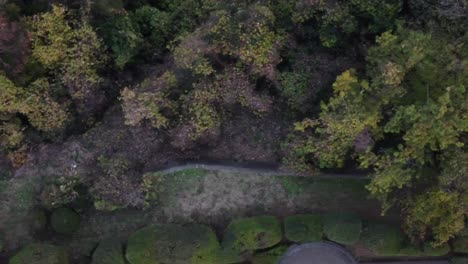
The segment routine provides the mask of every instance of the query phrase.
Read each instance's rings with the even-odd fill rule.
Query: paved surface
[[[447,261],[397,261],[395,262],[364,262],[360,264],[449,264],[449,262]]]
[[[357,264],[356,260],[352,256],[352,255],[343,248],[335,244],[331,243],[309,243],[290,247],[278,264]]]
[[[358,263],[350,253],[344,248],[336,244],[328,242],[321,242],[317,243],[311,243],[300,245],[292,245],[281,259],[278,264],[358,264]],[[361,264],[449,264],[449,261],[428,261],[430,260],[418,261],[404,261],[382,262],[383,261],[375,262],[358,262]]]

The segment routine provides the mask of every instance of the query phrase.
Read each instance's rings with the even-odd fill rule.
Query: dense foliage
[[[52,143],[73,145],[73,137],[102,125],[110,127],[101,137],[136,140],[141,135],[151,135],[131,151],[150,155],[169,150],[177,153],[163,160],[165,165],[182,157],[192,159],[203,157],[204,150],[222,145],[223,140],[243,135],[235,147],[242,148],[248,135],[260,144],[264,139],[274,152],[269,162],[281,161],[285,166],[302,173],[315,173],[325,170],[357,171],[370,174],[369,194],[381,202],[383,214],[393,207],[401,212],[402,229],[414,244],[440,246],[453,239],[465,228],[468,212],[468,187],[466,143],[468,128],[467,88],[468,84],[468,3],[456,0],[318,0],[247,1],[209,0],[149,0],[41,1],[3,0],[0,4],[0,160],[7,159],[15,170],[24,165],[36,146]],[[142,162],[117,152],[126,146],[105,146],[97,141],[90,140],[79,149],[98,150],[100,156],[83,165],[91,167],[85,174],[76,164],[66,164],[70,177],[39,175],[47,184],[37,192],[40,206],[50,209],[64,206],[76,207],[81,198],[99,210],[115,210],[123,208],[147,206],[145,188],[154,183],[142,176]],[[353,216],[342,215],[323,224],[325,235],[347,245],[357,241],[362,223]],[[288,221],[299,222],[310,235],[302,237],[297,230],[289,228],[288,240],[309,241],[322,239],[322,219],[307,217]],[[395,249],[400,236],[389,237],[387,241],[374,249],[384,254]],[[264,156],[256,154],[251,156],[231,155],[236,160],[265,161]],[[237,236],[244,224],[262,229],[265,223],[245,222],[230,230]],[[243,250],[261,249],[248,238],[240,242]],[[274,233],[264,242],[269,247],[277,243],[278,234]],[[223,160],[222,151],[237,152],[231,146],[229,150],[219,148],[215,154]],[[140,145],[158,142],[157,148],[149,150]],[[263,139],[263,128],[277,137]],[[378,232],[388,233],[385,228],[368,226]],[[369,244],[377,239],[373,236],[367,236]]]

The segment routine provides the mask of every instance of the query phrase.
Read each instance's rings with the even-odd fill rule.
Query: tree
[[[279,51],[283,42],[283,36],[274,30],[274,26],[275,16],[267,6],[256,4],[248,7],[246,11],[241,9],[232,15],[230,12],[224,10],[220,11],[216,14],[217,18],[217,22],[210,30],[209,37],[210,43],[216,47],[222,54],[236,57],[249,68],[254,73],[266,76],[271,79],[275,79],[275,67],[281,60],[279,56]]]
[[[98,73],[103,65],[105,58],[102,43],[90,25],[74,20],[69,19],[67,9],[61,6],[53,5],[52,11],[34,17],[32,28],[34,36],[32,44],[32,56],[46,68],[54,74],[56,82],[61,82],[68,91],[72,98],[79,100],[89,97],[98,88],[101,79]]]
[[[367,77],[370,81],[360,79],[355,71],[349,70],[339,76],[333,86],[334,94],[327,104],[323,104],[319,118],[314,120],[305,120],[298,127],[304,132],[296,134],[297,139],[307,144],[298,145],[290,151],[301,160],[308,162],[307,156],[314,156],[319,167],[323,168],[342,167],[347,159],[354,158],[362,168],[373,168],[375,173],[368,187],[372,195],[381,201],[384,212],[393,205],[397,204],[405,207],[404,214],[410,235],[414,238],[433,239],[435,244],[443,244],[461,230],[466,205],[461,202],[466,194],[466,189],[461,186],[453,186],[449,189],[438,181],[459,181],[460,174],[449,172],[446,154],[440,153],[459,152],[464,148],[463,134],[468,131],[466,97],[466,87],[468,83],[467,67],[459,67],[460,60],[458,54],[468,54],[467,48],[456,40],[434,38],[430,35],[400,27],[395,33],[387,32],[377,38],[378,45],[369,49]],[[449,215],[453,219],[451,228],[444,227],[440,219],[441,215]],[[444,212],[437,212],[438,208],[443,208]],[[420,212],[422,218],[415,217]],[[424,227],[417,230],[416,226]]]
[[[32,83],[27,89],[17,86],[4,76],[0,75],[0,86],[3,88],[0,91],[0,114],[12,114],[21,113],[27,116],[28,119],[32,126],[43,131],[50,131],[59,129],[63,127],[67,118],[67,112],[65,108],[53,100],[49,93],[49,83],[44,79],[39,79]]]
[[[391,29],[401,9],[403,0],[388,0],[382,1],[362,0],[340,1],[311,1],[301,0],[297,2],[296,7],[292,15],[293,22],[300,24],[306,24],[312,21],[318,24],[319,29],[318,36],[323,46],[330,48],[344,45],[354,33],[369,33],[376,34]]]
[[[119,69],[123,69],[126,64],[128,63],[138,54],[140,46],[143,41],[143,37],[136,27],[136,25],[131,21],[131,17],[127,14],[112,17],[104,24],[102,26],[103,37],[107,46],[111,49],[115,65]]]

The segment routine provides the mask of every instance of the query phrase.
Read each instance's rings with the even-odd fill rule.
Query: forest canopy
[[[268,144],[274,151],[272,161],[297,172],[311,175],[322,172],[349,172],[369,175],[371,181],[367,186],[370,196],[381,202],[383,215],[391,209],[399,210],[402,228],[415,244],[431,243],[436,246],[445,244],[464,230],[468,214],[468,179],[466,150],[468,126],[468,2],[455,0],[281,0],[244,1],[214,0],[142,0],[48,1],[0,0],[0,157],[5,157],[16,170],[28,162],[26,156],[39,146],[47,144],[62,144],[100,126],[106,112],[122,118],[122,130],[141,131],[159,137],[156,141],[166,144],[153,152],[165,150],[192,155],[187,159],[197,159],[205,149],[214,148],[238,133],[230,130],[239,127],[245,135],[262,126],[257,124],[273,124],[267,132],[275,135]],[[82,176],[57,182],[62,188],[46,188],[41,199],[44,207],[67,204],[77,197],[76,186],[85,186],[97,209],[140,207],[144,205],[145,183],[138,162],[120,157],[107,158],[108,150],[95,161],[100,176]],[[244,160],[240,148],[231,150],[233,159]],[[251,135],[260,143],[264,134]]]

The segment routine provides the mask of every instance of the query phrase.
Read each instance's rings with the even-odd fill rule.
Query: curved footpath
[[[276,168],[264,166],[246,166],[233,163],[229,165],[224,165],[205,163],[187,163],[183,165],[177,165],[168,167],[159,171],[165,173],[172,173],[181,171],[189,169],[202,169],[216,171],[233,172],[238,173],[253,174],[257,174],[267,176],[290,176],[294,177],[311,176],[318,178],[326,178],[345,179],[349,178],[358,179],[369,179],[369,175],[363,174],[348,174],[326,173],[320,173],[316,175],[306,174],[298,174],[293,171]]]

